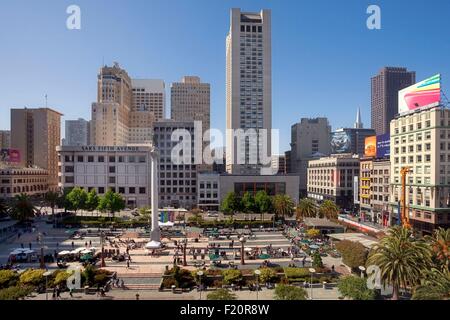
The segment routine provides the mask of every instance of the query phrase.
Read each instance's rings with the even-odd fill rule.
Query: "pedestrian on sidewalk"
[[[31,241],[29,244],[29,248],[31,251],[32,246]]]
[[[23,249],[24,248],[24,244],[22,242],[21,244],[21,248]]]
[[[89,244],[90,248],[92,245],[92,241],[90,239]]]
[[[73,298],[73,288],[70,288],[69,293],[70,297]]]
[[[74,247],[74,242],[73,240],[71,244],[73,250]]]
[[[130,262],[128,259],[127,261],[127,268],[128,270],[130,266]]]
[[[85,246],[87,249],[88,244],[89,243],[85,242]]]

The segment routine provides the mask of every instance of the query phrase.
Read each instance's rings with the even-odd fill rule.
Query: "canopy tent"
[[[245,250],[243,251],[250,252],[254,249],[247,247],[243,249]]]
[[[92,254],[92,251],[88,249],[86,249],[80,252],[82,254]]]
[[[319,246],[315,245],[309,245],[309,248],[315,250],[319,249]]]
[[[166,221],[168,222],[159,222],[159,226],[162,227],[173,227],[174,225],[174,223],[170,221]]]
[[[146,249],[156,249],[161,247],[161,242],[155,241],[152,241],[148,242],[145,246]]]
[[[67,255],[69,255],[72,253],[70,251],[64,250],[60,252],[57,254],[61,256]]]
[[[269,259],[271,256],[268,254],[261,254],[260,256],[259,254],[259,259]]]

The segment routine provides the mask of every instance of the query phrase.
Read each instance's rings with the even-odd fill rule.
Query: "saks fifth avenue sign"
[[[126,152],[130,152],[143,151],[136,146],[81,146],[81,150],[84,151],[102,152],[106,151],[110,151],[114,152],[115,151]]]

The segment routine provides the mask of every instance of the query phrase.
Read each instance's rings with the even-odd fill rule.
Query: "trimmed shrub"
[[[19,280],[20,284],[24,285],[25,286],[39,286],[39,285],[44,283],[45,282],[45,278],[43,274],[45,273],[45,270],[37,269],[28,269],[20,275]]]
[[[14,271],[10,270],[0,270],[0,289],[5,288],[7,288],[11,286],[15,286],[17,283],[19,279],[19,275]]]
[[[367,284],[365,279],[355,276],[345,276],[340,279],[338,283],[338,287],[339,291],[342,295],[342,296],[350,298],[356,300],[374,300],[376,296],[375,291],[367,288]]]
[[[308,296],[306,290],[302,288],[293,286],[290,286],[281,284],[276,286],[274,294],[274,299],[277,300],[306,300]]]
[[[225,270],[222,272],[223,278],[223,282],[226,284],[235,284],[239,283],[242,279],[242,273],[240,270],[228,269],[229,270]]]
[[[220,288],[222,289],[218,289],[213,292],[209,293],[207,296],[207,300],[236,300],[236,295],[227,289],[226,289]]]
[[[34,289],[32,286],[13,286],[8,288],[2,289],[0,291],[0,300],[17,300],[21,298],[25,297],[31,293]]]
[[[270,268],[260,268],[261,273],[259,277],[260,279],[258,280],[262,283],[275,282],[277,279],[278,278],[276,273],[274,269]]]

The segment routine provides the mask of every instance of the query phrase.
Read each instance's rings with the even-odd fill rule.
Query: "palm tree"
[[[13,204],[11,208],[11,216],[15,219],[22,222],[30,218],[34,217],[37,211],[37,210],[31,201],[28,195],[24,193],[15,196],[15,198]]]
[[[6,216],[8,215],[8,211],[9,209],[7,205],[5,200],[4,199],[0,199],[0,217]]]
[[[435,300],[450,299],[450,272],[448,268],[443,270],[439,270],[435,268],[426,271],[420,285],[416,286],[412,297],[413,300]]]
[[[430,242],[433,253],[433,259],[436,264],[443,270],[448,270],[450,262],[450,229],[439,228],[434,231],[433,236],[425,237]]]
[[[321,217],[324,217],[331,220],[336,220],[338,216],[339,212],[339,208],[333,201],[329,200],[325,200],[321,205],[319,209],[319,213]]]
[[[383,285],[391,285],[393,288],[392,300],[398,300],[399,296],[399,291],[401,287],[405,288],[409,285],[413,286],[419,284],[424,271],[431,265],[431,251],[429,246],[425,241],[413,238],[411,230],[400,226],[396,226],[388,230],[388,235],[381,239],[379,243],[372,248],[367,261],[367,265],[375,265],[379,267],[381,272],[381,281]]]
[[[315,204],[313,200],[306,198],[304,198],[300,200],[298,205],[296,209],[296,216],[297,220],[301,220],[302,218],[309,217],[315,217],[317,213],[316,205]]]
[[[292,216],[294,211],[294,205],[292,199],[287,195],[283,194],[279,194],[274,196],[273,200],[273,204],[274,210],[276,216],[282,216],[283,218],[287,215],[288,216]]]

